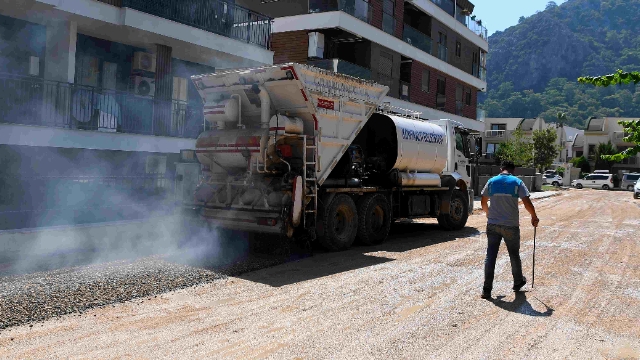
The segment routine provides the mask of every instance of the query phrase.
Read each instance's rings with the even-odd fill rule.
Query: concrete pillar
[[[154,135],[171,135],[172,121],[172,104],[173,86],[172,63],[172,48],[168,46],[156,44],[156,61],[155,84],[154,125]]]
[[[46,26],[46,52],[44,78],[47,80],[51,80],[70,83],[74,83],[75,72],[77,33],[77,23],[73,22],[55,22]]]

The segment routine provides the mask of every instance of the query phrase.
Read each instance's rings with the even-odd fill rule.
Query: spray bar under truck
[[[197,212],[201,218],[218,226],[249,231],[280,234],[288,238],[304,236],[318,241],[329,250],[347,249],[355,240],[367,244],[380,243],[386,239],[392,221],[401,218],[435,217],[443,228],[453,230],[463,228],[473,207],[473,194],[471,190],[468,132],[451,120],[423,121],[415,115],[400,116],[381,106],[389,88],[382,85],[304,65],[294,63],[196,76],[192,78],[204,102],[204,117],[211,130],[202,133],[196,141],[196,155],[201,167],[201,178],[194,195]]]

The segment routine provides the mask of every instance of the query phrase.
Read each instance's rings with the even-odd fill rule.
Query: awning
[[[470,1],[466,0],[457,0],[457,6],[462,9],[465,10],[467,10],[470,15],[473,11],[475,6]]]

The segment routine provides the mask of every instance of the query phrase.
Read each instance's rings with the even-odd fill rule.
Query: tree
[[[615,162],[611,157],[618,154],[618,152],[610,141],[606,143],[599,143],[596,148],[596,152],[595,157],[596,157],[595,170],[606,170],[610,171],[612,167]]]
[[[556,129],[550,128],[540,130],[534,130],[533,135],[534,161],[534,165],[541,173],[552,164],[554,160],[558,155],[561,149],[556,143],[558,139]]]
[[[591,168],[588,160],[583,156],[580,157],[572,158],[570,162],[575,166],[573,167],[579,168],[581,169],[581,173],[589,173],[591,172]]]
[[[518,21],[518,25],[519,24],[525,21],[527,19],[523,16],[521,16]]]
[[[620,153],[615,153],[611,154],[605,153],[601,154],[602,159],[608,163],[615,162],[619,162],[627,158],[634,156],[640,152],[640,120],[636,120],[632,121],[620,121],[626,135],[623,141],[635,144],[635,146],[629,148]],[[619,85],[632,83],[636,86],[640,81],[640,72],[624,72],[619,69],[616,73],[597,77],[584,77],[578,78],[578,83],[595,85],[597,87],[607,87],[611,85]]]
[[[545,9],[546,10],[552,9],[558,6],[556,2],[554,1],[549,1],[546,6]]]
[[[508,160],[513,162],[516,166],[523,167],[530,167],[533,163],[533,144],[526,140],[523,133],[520,129],[516,129],[506,142],[501,144],[496,151],[495,155],[499,161],[503,161]]]

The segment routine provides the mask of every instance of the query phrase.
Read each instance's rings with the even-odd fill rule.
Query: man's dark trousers
[[[519,254],[520,244],[520,227],[505,226],[492,224],[487,224],[487,230],[488,246],[485,261],[485,280],[483,288],[484,292],[491,292],[493,284],[496,261],[500,245],[502,239],[504,239],[510,258],[511,265],[514,282],[514,286],[522,283],[523,279],[521,259]]]

